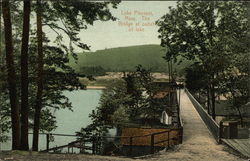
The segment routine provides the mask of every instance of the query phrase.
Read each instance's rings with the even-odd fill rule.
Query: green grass
[[[0,156],[5,157],[3,156],[17,155],[24,155],[22,156],[33,154],[31,155],[35,155],[39,153],[38,152],[32,151],[25,151],[15,150],[12,150],[8,151],[0,151]]]

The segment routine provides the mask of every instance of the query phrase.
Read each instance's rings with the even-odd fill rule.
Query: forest
[[[167,63],[163,58],[165,55],[165,49],[159,45],[143,45],[139,46],[135,46],[115,48],[108,49],[102,50],[98,50],[94,52],[78,53],[78,59],[76,64],[71,58],[70,66],[74,68],[78,73],[81,67],[89,67],[100,66],[107,72],[116,72],[131,71],[135,71],[135,67],[139,64],[143,66],[144,68],[149,70],[152,72],[165,72],[168,68]],[[183,62],[179,64],[175,64],[175,70],[179,73],[184,75],[184,68],[191,64],[191,62],[179,56],[178,60]]]

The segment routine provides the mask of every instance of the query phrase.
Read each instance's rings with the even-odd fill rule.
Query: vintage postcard
[[[80,0],[69,1],[65,0],[1,0],[0,43],[0,161],[9,160],[25,161],[38,160],[141,160],[198,161],[202,160],[221,161],[244,161],[250,157],[250,107],[249,96],[250,28],[249,24],[250,10],[250,3],[246,1],[131,1],[109,0],[100,1]]]

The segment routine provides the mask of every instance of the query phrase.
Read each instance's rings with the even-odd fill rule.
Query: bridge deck
[[[179,149],[174,152],[162,152],[160,156],[154,159],[157,160],[180,161],[198,161],[202,160],[213,161],[224,161],[222,160],[232,161],[245,160],[232,154],[225,150],[226,146],[222,145],[218,145],[214,138],[200,117],[198,113],[189,99],[186,93],[182,89],[181,94],[181,99],[180,103],[181,107],[181,116],[183,121],[183,125],[184,129],[183,128],[184,137],[183,144],[180,145]]]
[[[235,150],[239,152],[245,156],[250,158],[250,139],[222,139],[223,142],[234,149]]]

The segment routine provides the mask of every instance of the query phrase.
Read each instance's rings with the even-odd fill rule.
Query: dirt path
[[[236,161],[245,160],[234,155],[228,152],[229,149],[223,145],[218,145],[212,135],[209,131],[192,104],[185,92],[181,90],[181,116],[183,120],[184,126],[184,137],[183,144],[179,146],[179,148],[174,152],[163,152],[155,158],[148,160],[157,160],[161,161],[165,160],[172,161]]]

